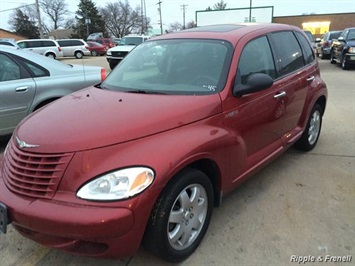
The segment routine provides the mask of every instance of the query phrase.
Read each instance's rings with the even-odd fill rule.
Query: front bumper
[[[345,54],[346,58],[346,62],[350,64],[355,64],[355,53],[347,53]]]
[[[0,176],[0,202],[6,206],[8,219],[16,230],[23,235],[43,245],[68,251],[75,254],[98,257],[115,258],[119,258],[129,256],[135,253],[139,248],[142,235],[141,230],[135,228],[135,219],[132,211],[126,208],[101,207],[97,207],[60,202],[53,200],[37,199],[35,200],[18,196],[9,191]]]

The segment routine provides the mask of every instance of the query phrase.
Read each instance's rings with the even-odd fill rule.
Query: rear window
[[[340,37],[341,33],[342,32],[333,32],[335,33],[330,33],[329,38],[330,40],[334,39],[338,39]]]

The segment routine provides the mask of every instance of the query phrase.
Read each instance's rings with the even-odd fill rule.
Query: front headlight
[[[154,178],[154,173],[151,169],[144,167],[133,167],[108,173],[102,176],[97,178],[86,184],[77,192],[77,196],[82,199],[104,201],[108,201],[124,199],[131,197],[145,190],[153,182]]]
[[[106,53],[106,55],[111,56],[112,54],[113,53],[109,50],[107,50]]]
[[[355,53],[355,47],[350,47],[348,51],[350,53]]]

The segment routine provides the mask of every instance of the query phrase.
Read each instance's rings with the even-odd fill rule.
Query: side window
[[[28,41],[28,48],[35,48],[42,47],[41,43],[43,42],[40,41]]]
[[[355,40],[355,30],[350,30],[348,36],[347,35],[347,40]]]
[[[341,38],[342,36],[345,40],[348,34],[349,30],[346,30],[345,32],[344,30],[340,36]]]
[[[56,46],[54,42],[52,41],[42,41],[43,46],[47,47]]]
[[[293,33],[289,31],[282,32],[272,33],[273,43],[278,56],[278,61],[280,69],[280,75],[282,76],[297,70],[304,66],[304,61],[302,51],[300,46]]]
[[[0,54],[0,82],[5,81],[16,80],[21,78],[21,70],[19,66],[12,60],[7,56],[3,54]]]
[[[245,85],[248,77],[252,74],[257,73],[262,73],[266,74],[275,79],[275,67],[273,58],[272,54],[268,40],[266,36],[251,40],[244,48],[241,55],[238,65],[237,74],[237,83]]]
[[[306,65],[307,64],[312,63],[315,59],[315,57],[311,47],[306,39],[301,33],[297,32],[296,33],[296,34],[299,40],[301,45],[304,52],[304,57]]]

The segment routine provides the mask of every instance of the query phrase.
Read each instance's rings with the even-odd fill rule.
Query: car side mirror
[[[339,36],[338,41],[340,41],[344,42],[345,41],[344,37],[340,37]]]
[[[233,95],[237,97],[242,97],[243,95],[261,91],[272,86],[273,84],[273,80],[269,75],[262,73],[255,73],[253,74],[252,74],[248,77],[245,85],[238,83],[234,85],[233,90]]]

